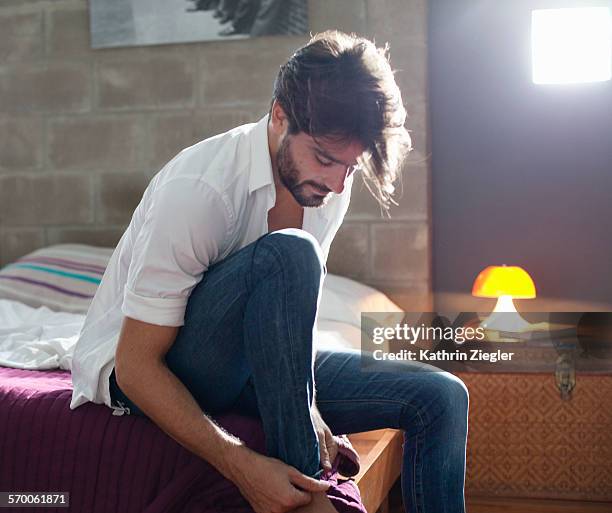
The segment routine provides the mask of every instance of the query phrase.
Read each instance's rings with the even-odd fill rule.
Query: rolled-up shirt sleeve
[[[124,315],[148,323],[165,326],[182,326],[187,302],[191,291],[202,278],[208,267],[218,259],[230,234],[230,212],[220,193],[204,181],[190,178],[178,178],[162,185],[152,192],[148,206],[143,213],[144,219],[135,240],[123,297],[122,310]]]

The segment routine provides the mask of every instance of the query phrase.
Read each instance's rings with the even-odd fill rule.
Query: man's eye
[[[325,167],[328,167],[332,165],[332,162],[330,161],[323,161],[318,157],[316,157],[316,159],[318,162],[320,164]]]

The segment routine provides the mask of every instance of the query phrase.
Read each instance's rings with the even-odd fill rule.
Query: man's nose
[[[343,192],[348,171],[351,168],[342,166],[339,172],[337,170],[336,172],[330,181],[330,183],[326,184],[328,188],[332,190],[335,194],[340,194]]]

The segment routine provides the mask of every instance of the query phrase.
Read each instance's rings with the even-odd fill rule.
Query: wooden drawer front
[[[470,411],[467,460],[466,493],[472,496],[493,496],[612,501],[612,376],[598,376],[578,375],[571,399],[567,401],[561,400],[553,374],[494,374],[456,373],[467,385],[470,395]]]

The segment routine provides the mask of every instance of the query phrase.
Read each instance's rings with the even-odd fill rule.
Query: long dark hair
[[[274,90],[270,113],[275,99],[280,105],[289,119],[289,134],[304,132],[312,137],[340,141],[359,141],[366,150],[357,162],[365,175],[364,183],[387,213],[391,203],[397,204],[392,197],[395,188],[393,184],[401,174],[401,164],[412,147],[410,136],[404,126],[406,115],[399,89],[389,62],[388,47],[377,48],[374,43],[364,38],[335,31],[326,31],[312,37],[308,44],[297,50],[280,69],[274,84]]]

